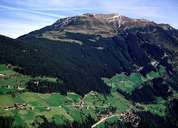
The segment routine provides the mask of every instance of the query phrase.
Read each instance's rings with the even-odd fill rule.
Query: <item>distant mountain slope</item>
[[[111,77],[117,73],[125,72],[128,73],[138,71],[145,74],[151,70],[155,70],[160,65],[165,66],[169,74],[172,74],[173,70],[175,70],[178,64],[177,60],[178,42],[178,34],[177,30],[168,25],[162,24],[158,24],[146,20],[138,19],[132,19],[127,17],[114,14],[85,14],[80,16],[70,17],[59,20],[52,25],[30,33],[11,41],[14,42],[18,42],[17,45],[10,45],[13,43],[9,43],[8,48],[13,49],[11,53],[16,52],[10,56],[4,48],[4,44],[0,46],[0,49],[4,49],[4,52],[0,56],[9,63],[17,64],[23,68],[25,73],[36,75],[45,75],[58,77],[63,80],[67,90],[73,90],[79,93],[83,94],[88,92],[94,90],[104,93],[109,93],[110,88],[104,84],[100,77]],[[8,39],[2,37],[0,43],[7,42],[12,42]],[[18,45],[20,45],[20,51]]]

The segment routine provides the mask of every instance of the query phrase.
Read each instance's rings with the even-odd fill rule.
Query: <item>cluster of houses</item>
[[[0,73],[0,79],[4,79],[5,77],[5,75]]]
[[[28,110],[26,109],[31,110],[33,109],[32,106],[28,105],[30,104],[22,103],[15,103],[14,105],[10,106],[4,107],[4,110],[11,110],[15,109],[22,110]]]
[[[140,123],[141,119],[141,118],[132,112],[128,111],[130,112],[127,112],[121,113],[121,120],[127,123],[129,123],[133,126],[131,127],[137,128]]]

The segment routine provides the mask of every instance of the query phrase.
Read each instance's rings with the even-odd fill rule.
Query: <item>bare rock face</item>
[[[91,17],[91,18],[95,18],[97,20],[101,20],[110,24],[111,24],[112,27],[117,30],[118,29],[121,27],[127,27],[137,25],[144,25],[142,26],[151,25],[155,25],[157,24],[148,20],[142,19],[135,19],[120,15],[116,13],[106,14],[93,14],[87,13],[89,14],[84,14],[84,16]]]

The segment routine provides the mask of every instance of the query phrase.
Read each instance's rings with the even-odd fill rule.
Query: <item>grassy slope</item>
[[[135,89],[139,87],[145,82],[149,80],[163,76],[165,74],[165,70],[164,67],[160,66],[160,69],[156,72],[153,71],[147,74],[146,77],[143,76],[139,73],[132,73],[128,76],[123,73],[119,74],[117,74],[111,78],[110,79],[108,78],[102,78],[107,85],[113,88],[111,89],[114,91],[116,91],[118,89],[128,94],[132,94],[132,93]]]
[[[0,94],[12,93],[13,91],[13,93],[16,92],[18,88],[22,88],[21,89],[25,88],[25,83],[29,81],[32,78],[29,76],[23,75],[18,73],[14,71],[10,68],[6,68],[8,67],[5,65],[0,65],[0,74],[4,75],[4,77],[0,79]]]

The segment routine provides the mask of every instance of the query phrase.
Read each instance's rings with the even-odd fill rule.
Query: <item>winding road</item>
[[[101,123],[104,122],[108,119],[116,116],[119,116],[119,114],[115,115],[107,116],[103,118],[99,121],[91,126],[91,128],[94,128]]]

